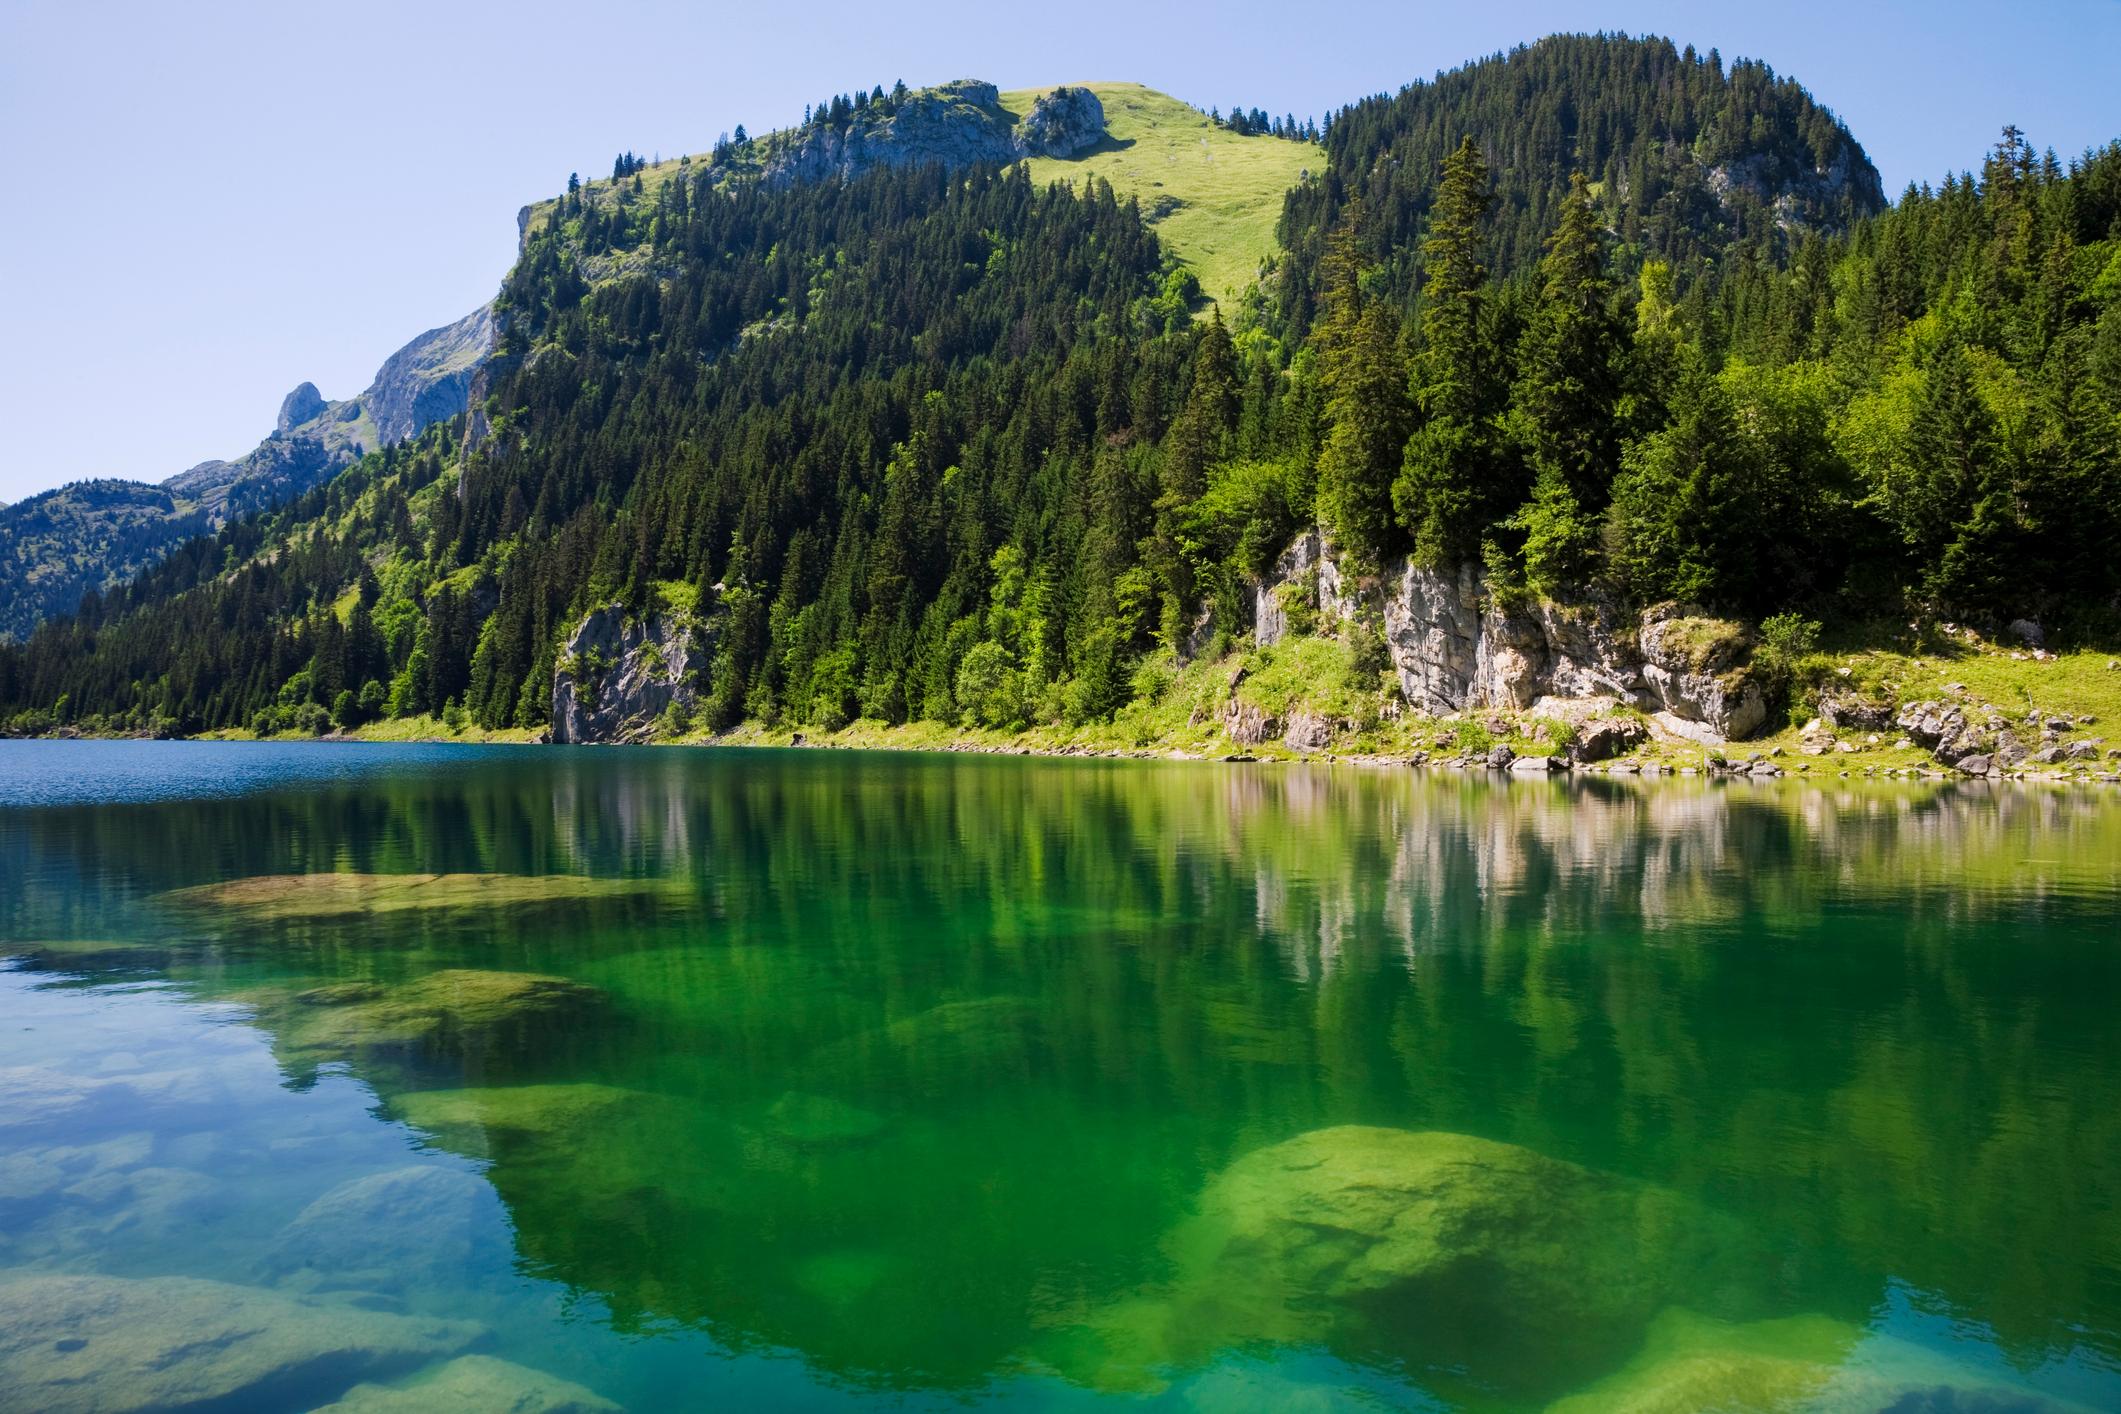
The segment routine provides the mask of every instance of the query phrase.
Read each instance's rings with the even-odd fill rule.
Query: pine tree
[[[1391,516],[1392,476],[1406,442],[1408,415],[1403,367],[1396,348],[1396,323],[1384,302],[1365,294],[1362,283],[1364,264],[1359,235],[1361,207],[1352,203],[1328,245],[1327,311],[1316,333],[1319,376],[1325,392],[1326,436],[1318,458],[1318,513],[1359,565],[1376,566],[1397,547],[1399,538]]]
[[[1602,237],[1583,176],[1575,175],[1541,266],[1538,302],[1523,344],[1513,402],[1519,434],[1535,477],[1533,499],[1515,519],[1525,533],[1524,558],[1528,586],[1549,596],[1586,575],[1596,543],[1596,518],[1603,512],[1617,467],[1620,326],[1612,304],[1612,286],[1605,269]]]
[[[1401,525],[1410,533],[1417,562],[1444,569],[1473,557],[1480,547],[1482,532],[1501,510],[1496,449],[1497,381],[1483,326],[1488,284],[1482,253],[1490,199],[1487,165],[1469,136],[1445,162],[1427,237],[1423,244],[1422,347],[1413,367],[1412,399],[1423,421],[1408,445],[1391,497]]]

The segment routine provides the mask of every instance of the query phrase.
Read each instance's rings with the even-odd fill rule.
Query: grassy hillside
[[[1210,298],[1230,302],[1256,279],[1259,266],[1275,249],[1275,229],[1286,193],[1306,171],[1323,171],[1326,154],[1316,145],[1264,136],[1241,136],[1212,124],[1203,113],[1168,95],[1131,83],[1086,83],[1104,106],[1110,140],[1094,151],[1077,159],[1035,159],[1029,167],[1039,182],[1104,177],[1118,193],[1138,195],[1166,247],[1195,272]],[[1004,92],[1003,106],[1020,118],[1047,89]],[[1165,215],[1154,216],[1164,203],[1172,203]]]
[[[1327,155],[1318,145],[1264,136],[1243,136],[1213,124],[1205,114],[1177,99],[1135,83],[1082,84],[1097,95],[1104,108],[1109,139],[1087,155],[1072,159],[1038,158],[1028,164],[1037,183],[1105,178],[1121,196],[1137,195],[1166,248],[1195,273],[1208,297],[1229,304],[1256,280],[1261,265],[1276,249],[1275,229],[1288,192],[1307,171],[1323,171]],[[642,168],[640,202],[652,204],[662,185],[681,172],[712,160],[698,154],[656,162]],[[1000,104],[1010,121],[1020,120],[1050,87],[1003,92]],[[540,230],[551,220],[556,202],[548,198],[529,206],[525,230]],[[600,177],[583,182],[587,198],[608,203],[622,184]],[[768,152],[785,134],[762,134],[757,151]],[[598,266],[593,279],[613,273]]]

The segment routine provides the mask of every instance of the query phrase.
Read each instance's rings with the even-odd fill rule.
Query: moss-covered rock
[[[373,874],[328,872],[307,874],[254,876],[171,891],[160,896],[167,903],[186,910],[234,914],[248,921],[306,920],[427,910],[488,909],[641,896],[667,889],[668,884],[654,880],[593,878],[575,875],[523,875],[456,873]]]
[[[1728,1322],[1673,1307],[1653,1320],[1643,1348],[1620,1369],[1550,1406],[1547,1414],[1845,1414],[1938,1412],[1960,1414],[2070,1414],[2078,1408],[2002,1382],[1931,1350],[1894,1338],[1869,1336],[1853,1325],[1816,1313],[1745,1323]]]
[[[484,1049],[512,1041],[526,1041],[536,1032],[563,1022],[578,1022],[601,1010],[605,999],[599,990],[558,976],[475,969],[445,969],[396,985],[349,981],[286,995],[270,994],[253,997],[277,1031],[284,1053],[356,1054],[375,1051]]]
[[[890,1084],[931,1093],[984,1083],[982,1078],[999,1073],[1023,1073],[1037,1050],[1040,1021],[1037,1009],[1024,998],[1004,995],[948,1002],[896,1020],[822,1049],[814,1058],[808,1072],[822,1089],[853,1076],[867,1085]]]
[[[1549,1414],[1703,1414],[1707,1411],[1776,1411],[1809,1407],[1828,1386],[1858,1344],[1859,1330],[1818,1313],[1744,1324],[1726,1323],[1675,1307],[1655,1318],[1643,1350],[1619,1371],[1550,1407]]]
[[[820,1148],[867,1142],[882,1133],[889,1122],[884,1116],[836,1098],[800,1092],[789,1092],[771,1105],[767,1113],[767,1132],[777,1139],[804,1148]]]
[[[1137,1383],[1154,1367],[1196,1363],[1230,1346],[1256,1342],[1310,1344],[1323,1340],[1350,1357],[1400,1359],[1515,1392],[1556,1388],[1617,1361],[1637,1345],[1650,1318],[1730,1249],[1722,1223],[1675,1193],[1501,1143],[1464,1134],[1343,1126],[1310,1132],[1240,1157],[1205,1187],[1197,1212],[1168,1239],[1173,1280],[1106,1311],[1067,1343],[1073,1359],[1092,1358],[1097,1383]]]
[[[408,1093],[394,1098],[393,1109],[410,1124],[431,1134],[452,1150],[489,1158],[497,1144],[561,1147],[600,1131],[607,1132],[649,1112],[661,1112],[669,1102],[633,1090],[591,1083],[483,1087]]]

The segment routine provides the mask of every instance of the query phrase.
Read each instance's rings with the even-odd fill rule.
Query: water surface
[[[221,1282],[287,1315],[288,1370],[245,1396],[263,1408],[312,1409],[367,1378],[439,1407],[475,1352],[633,1408],[1037,1407],[1684,1408],[1710,1397],[1770,1407],[2067,1409],[2121,1406],[2121,809],[2112,792],[1749,782],[1506,781],[1452,774],[789,752],[0,742],[0,1406],[59,1357],[9,1337],[9,1287],[59,1274],[121,1279],[150,1313],[173,1302],[166,1276]],[[300,1312],[423,1320],[447,1347],[298,1364]]]

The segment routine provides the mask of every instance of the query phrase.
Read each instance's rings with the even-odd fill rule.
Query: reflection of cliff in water
[[[1777,784],[1538,782],[1358,771],[610,752],[513,760],[506,770],[383,780],[356,789],[0,816],[0,924],[11,938],[153,938],[158,951],[31,949],[28,964],[62,971],[132,966],[253,1007],[292,1076],[345,1063],[437,1144],[488,1161],[529,1267],[600,1296],[621,1324],[696,1323],[732,1345],[787,1346],[848,1377],[976,1385],[1156,1271],[1160,1241],[1225,1165],[1293,1135],[1349,1122],[1475,1134],[1668,1188],[1743,1219],[1766,1245],[1748,1315],[1820,1312],[1857,1324],[1898,1284],[1994,1331],[2026,1363],[2106,1340],[2121,1320],[2112,1275],[2121,1246],[2121,1049],[2110,1020],[2121,805],[2105,796],[1953,786],[1930,792]],[[635,875],[679,881],[679,894],[564,900],[495,919],[457,912],[265,923],[172,914],[152,895],[228,876],[319,871]],[[426,980],[443,971],[551,975],[536,1017],[459,1005]],[[1344,1355],[1396,1357],[1364,1324]]]

